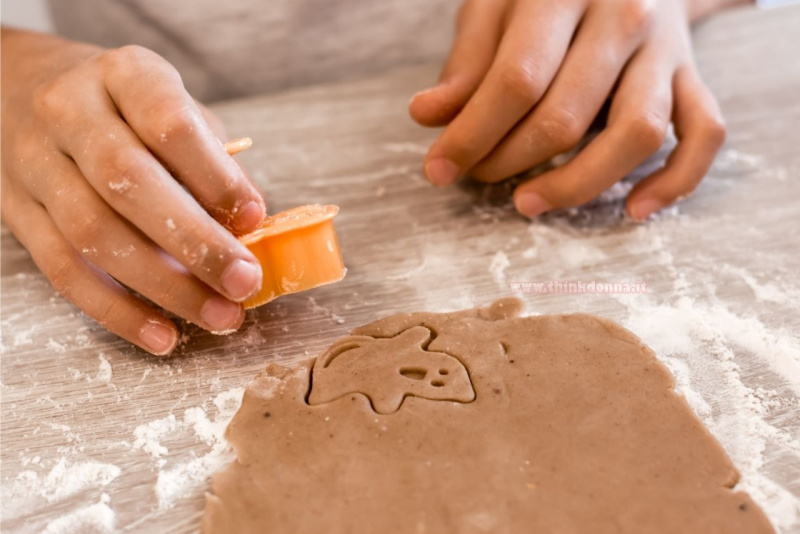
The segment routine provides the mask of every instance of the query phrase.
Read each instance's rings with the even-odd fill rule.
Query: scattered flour
[[[124,193],[133,188],[133,184],[126,178],[124,178],[118,182],[109,182],[108,187],[112,190],[118,193]]]
[[[506,276],[505,271],[510,265],[509,259],[505,252],[499,250],[493,257],[489,267],[489,271],[497,284],[502,287],[506,287]]]
[[[46,534],[72,534],[76,533],[87,534],[102,534],[114,531],[115,523],[115,514],[109,505],[110,499],[108,495],[103,493],[99,502],[73,511],[57,518],[47,524],[42,532]]]
[[[427,153],[428,149],[425,145],[409,142],[399,142],[395,143],[386,143],[382,145],[382,148],[388,152],[395,153],[405,153],[423,155]]]
[[[2,493],[2,513],[4,518],[11,518],[26,514],[30,506],[32,497],[40,498],[50,504],[56,503],[87,490],[101,488],[107,486],[121,474],[120,468],[115,465],[93,461],[77,462],[72,462],[63,457],[44,475],[32,470],[21,471],[10,483],[4,482]],[[40,461],[31,463],[39,465]]]
[[[240,405],[245,388],[234,388],[220,393],[211,401],[212,407],[197,406],[186,409],[180,419],[173,414],[141,425],[134,430],[135,440],[132,447],[147,453],[152,457],[158,470],[155,487],[160,509],[172,508],[175,503],[203,487],[212,473],[231,462],[234,456],[224,438],[225,429]],[[208,448],[207,453],[198,456],[192,451],[188,459],[176,461],[180,454],[173,454],[163,442],[171,440],[178,444],[185,444],[187,439],[202,443]],[[209,417],[210,412],[214,413],[213,417]]]
[[[167,454],[169,451],[167,447],[161,445],[160,440],[164,437],[174,432],[179,428],[180,424],[175,415],[170,413],[169,415],[163,418],[154,420],[139,426],[133,432],[135,439],[132,447],[143,451],[149,454],[156,459]]]
[[[767,511],[778,528],[786,529],[795,526],[800,516],[800,498],[774,482],[764,473],[766,452],[769,447],[783,459],[800,458],[800,443],[797,438],[773,425],[767,416],[775,407],[775,392],[757,391],[745,386],[735,355],[740,352],[751,352],[758,355],[780,376],[786,380],[786,387],[797,392],[800,385],[800,349],[794,336],[770,331],[757,319],[739,317],[724,306],[700,303],[688,297],[679,297],[673,304],[656,304],[646,299],[628,302],[629,315],[624,324],[642,338],[668,366],[675,376],[677,391],[684,395],[692,408],[721,442],[743,476],[738,488],[747,491]]]
[[[796,302],[800,302],[800,292],[791,288],[781,288],[772,282],[760,282],[751,272],[746,269],[728,264],[721,264],[716,267],[720,272],[732,274],[741,278],[744,283],[751,289],[756,300],[776,303],[778,304],[791,305]]]
[[[420,263],[420,264],[413,268],[395,275],[388,275],[384,278],[389,281],[404,281],[408,280],[412,278],[418,274],[424,271],[427,265],[427,258],[424,258]]]
[[[607,259],[607,255],[598,245],[598,237],[543,224],[532,224],[529,229],[534,245],[523,252],[523,258],[530,259],[544,255],[548,257],[549,262],[558,266],[560,270],[570,270],[595,266]]]
[[[337,324],[343,324],[345,321],[345,319],[337,314],[331,309],[319,306],[314,297],[308,297],[308,301],[311,306],[313,312],[324,314]]]
[[[57,353],[63,353],[67,350],[65,345],[56,341],[51,338],[47,341],[46,348],[53,351]]]
[[[112,367],[110,363],[102,353],[98,357],[100,362],[97,373],[95,377],[95,381],[103,383],[109,383],[113,375],[113,371]]]
[[[116,250],[112,250],[112,255],[116,257],[126,258],[133,254],[136,250],[136,248],[132,243],[126,247],[121,249]]]
[[[17,332],[14,337],[14,346],[17,347],[25,345],[33,344],[32,336],[36,333],[36,328],[35,326],[28,329]]]

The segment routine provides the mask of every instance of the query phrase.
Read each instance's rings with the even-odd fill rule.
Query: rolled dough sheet
[[[520,302],[509,298],[485,308],[446,314],[416,313],[395,315],[358,328],[319,356],[291,369],[272,364],[246,389],[242,405],[226,432],[239,459],[213,477],[212,494],[207,495],[204,533],[387,534],[516,533],[603,534],[607,533],[754,534],[775,532],[760,509],[747,494],[731,490],[740,477],[723,450],[674,389],[671,374],[634,335],[611,321],[584,314],[519,318]]]

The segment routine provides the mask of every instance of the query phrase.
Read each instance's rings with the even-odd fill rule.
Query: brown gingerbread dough
[[[674,389],[671,374],[634,335],[611,321],[584,314],[518,318],[520,302],[509,298],[485,308],[446,314],[416,313],[395,315],[359,328],[318,357],[291,369],[272,364],[253,382],[226,433],[239,459],[213,477],[213,493],[207,496],[204,533],[344,534],[555,533],[561,534],[652,533],[697,534],[774,533],[764,514],[746,493],[731,491],[739,476],[723,450]]]

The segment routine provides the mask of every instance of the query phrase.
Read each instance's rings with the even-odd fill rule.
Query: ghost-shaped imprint
[[[432,400],[467,403],[475,400],[475,393],[467,369],[459,359],[447,353],[426,350],[433,337],[432,331],[424,326],[414,326],[390,338],[375,338],[368,336],[351,336],[335,344],[317,358],[312,371],[311,389],[307,401],[311,405],[328,403],[348,394],[359,393],[368,397],[374,410],[382,415],[398,411],[406,395]]]

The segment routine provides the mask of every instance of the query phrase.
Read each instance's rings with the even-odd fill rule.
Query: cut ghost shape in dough
[[[467,403],[475,400],[475,393],[467,369],[459,359],[446,353],[426,350],[433,337],[431,330],[423,326],[415,326],[389,338],[375,338],[368,336],[352,336],[337,343],[317,359],[312,372],[311,389],[307,399],[310,406],[331,402],[348,394],[359,393],[368,397],[374,410],[382,415],[397,412],[406,396],[413,396],[430,400]]]

